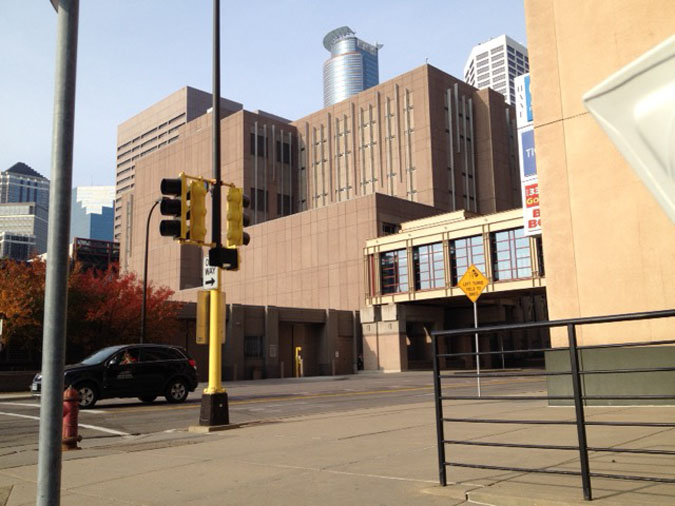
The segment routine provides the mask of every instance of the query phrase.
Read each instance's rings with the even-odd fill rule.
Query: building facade
[[[19,162],[0,174],[0,253],[2,257],[10,257],[19,260],[28,260],[31,256],[46,252],[47,244],[49,201],[49,180],[22,162]]]
[[[87,187],[75,187],[72,193],[71,211],[70,242],[76,237],[84,239],[94,239],[108,241],[113,241],[114,214],[115,186],[89,186]]]
[[[473,46],[464,68],[464,78],[467,83],[479,89],[483,89],[489,87],[501,93],[509,104],[515,104],[516,92],[514,82],[515,77],[522,75],[529,71],[528,49],[505,34]]]
[[[505,104],[502,96],[490,89],[480,91],[430,65],[424,65],[338,103],[292,122],[297,129],[299,141],[299,210],[322,207],[363,195],[377,192],[449,211],[464,209],[483,214],[519,207],[520,201],[515,115],[514,108]]]
[[[675,225],[582,103],[582,95],[672,35],[675,4],[667,0],[658,0],[647,3],[628,0],[600,0],[584,4],[555,0],[525,0],[527,36],[532,49],[531,86],[539,188],[541,196],[543,244],[547,275],[548,306],[551,319],[598,316],[675,308]],[[628,342],[649,343],[673,339],[674,318],[577,327],[577,339],[580,346],[609,345]],[[582,360],[594,369],[669,367],[675,360],[675,346],[654,346],[583,350]],[[604,374],[587,376],[584,381],[586,392],[672,395],[675,379],[673,372],[637,374]],[[557,360],[552,357],[546,368],[561,370],[570,366],[565,356]],[[552,346],[567,345],[566,333],[551,331]],[[648,404],[669,403],[673,400],[647,400]]]
[[[404,222],[465,209],[474,214],[488,214],[520,207],[520,195],[514,111],[498,93],[489,89],[479,91],[433,67],[425,65],[294,122],[262,111],[241,110],[220,118],[222,180],[243,188],[251,197],[250,245],[241,248],[241,266],[237,272],[223,271],[222,280],[228,303],[290,310],[289,325],[303,325],[304,312],[347,311],[358,327],[356,351],[350,355],[354,361],[362,350],[358,313],[371,293],[363,267],[363,247],[367,240],[398,232]],[[183,172],[208,178],[212,175],[211,138],[213,115],[207,112],[177,129],[178,139],[136,160],[134,187],[122,200],[133,199],[133,213],[121,215],[120,268],[141,273],[145,256],[145,224],[160,193],[160,180]],[[175,290],[174,299],[192,302],[203,283],[202,267],[206,249],[178,243],[157,233],[161,216],[151,215],[148,260],[148,279]],[[332,361],[327,356],[340,351],[327,342],[311,344],[320,358],[320,374],[324,374]],[[277,363],[267,374],[281,368]]]
[[[363,269],[367,280],[365,306],[360,313],[363,330],[363,349],[365,368],[369,370],[397,371],[431,367],[432,351],[427,331],[473,327],[473,310],[471,302],[457,285],[468,268],[473,264],[490,281],[476,304],[479,325],[546,320],[545,274],[541,238],[525,236],[522,209],[515,209],[481,217],[462,210],[403,223],[398,233],[368,240],[365,244]],[[481,334],[480,350],[519,349],[536,349],[548,344],[548,332]],[[451,343],[441,342],[445,353],[460,353],[472,350],[473,336],[457,337]],[[506,360],[510,366],[520,365],[535,358],[526,353],[519,357],[509,356]],[[498,355],[481,357],[481,365],[489,368],[498,366]],[[474,360],[465,356],[462,361],[444,366],[469,367]],[[543,354],[538,357],[543,363]]]
[[[175,142],[179,137],[180,128],[188,122],[206,113],[212,106],[211,94],[189,87],[184,87],[137,115],[119,125],[117,135],[115,200],[114,219],[114,239],[119,242],[122,231],[122,214],[132,214],[133,199],[128,199],[123,206],[122,197],[135,187],[136,167],[138,160],[151,153]],[[225,116],[242,108],[241,104],[221,98],[221,115]]]
[[[323,45],[331,53],[331,57],[323,65],[324,108],[346,99],[366,89],[376,86],[379,82],[378,50],[383,46],[379,44],[372,45],[356,37],[354,32],[347,25],[331,31],[324,37]]]

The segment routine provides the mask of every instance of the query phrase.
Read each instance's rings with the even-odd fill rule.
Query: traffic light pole
[[[220,289],[221,263],[210,262],[212,266],[216,266],[216,280],[215,289],[210,291],[209,368],[209,383],[202,397],[199,423],[203,426],[210,426],[227,425],[229,420],[228,396],[221,383],[222,367],[222,358],[221,327],[225,317],[219,313],[224,306],[220,301],[221,295]],[[214,246],[211,251],[218,255],[222,248],[221,229],[221,173],[220,98],[220,0],[213,0],[213,84],[212,97],[213,101],[212,114],[213,151],[212,170],[214,182],[212,194],[212,242]]]

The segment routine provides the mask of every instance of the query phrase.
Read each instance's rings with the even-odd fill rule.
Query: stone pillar
[[[279,338],[279,312],[277,307],[273,306],[265,306],[265,333],[263,343],[263,361],[265,369],[265,377],[270,378],[276,378],[280,377]]]
[[[399,372],[408,370],[407,347],[405,329],[401,330],[401,325],[405,326],[405,322],[395,321],[385,321],[377,323],[378,331],[377,331],[379,343],[379,359],[380,369],[386,372]]]
[[[323,376],[332,374],[332,361],[335,355],[337,348],[338,324],[338,318],[337,311],[329,308],[326,312],[326,318],[322,333],[318,355],[319,359],[319,375]]]
[[[225,345],[223,351],[223,358],[222,362],[223,372],[223,379],[231,381],[235,381],[243,378],[244,352],[244,326],[245,308],[240,304],[230,304],[226,312],[227,316]]]
[[[363,346],[362,349],[365,371],[375,371],[380,370],[379,355],[379,344],[377,320],[374,306],[361,307],[360,314],[362,341]]]

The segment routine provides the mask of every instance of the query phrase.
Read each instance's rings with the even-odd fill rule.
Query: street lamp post
[[[147,218],[145,242],[144,260],[143,283],[142,305],[141,312],[141,324],[140,343],[142,344],[145,338],[146,320],[146,311],[147,289],[148,252],[149,232],[150,220],[153,212],[156,207],[161,201],[161,197],[154,202],[150,210]]]

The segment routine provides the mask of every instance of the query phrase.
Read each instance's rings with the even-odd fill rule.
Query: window
[[[291,199],[289,195],[277,193],[277,216],[284,216],[292,214],[291,203]]]
[[[268,207],[267,202],[268,192],[264,191],[265,190],[251,188],[250,197],[250,209],[252,210],[265,211]]]
[[[384,222],[382,224],[382,234],[385,235],[389,235],[397,233],[400,229],[400,225],[392,223]]]
[[[445,277],[442,242],[420,246],[413,248],[413,256],[415,279],[415,290],[421,290],[439,288],[445,287]]]
[[[408,292],[408,272],[407,253],[406,249],[380,253],[381,291],[384,294],[404,292]]]
[[[530,256],[529,239],[524,234],[523,228],[519,228],[498,232],[491,233],[493,274],[495,281],[527,278],[532,276],[532,269]]]
[[[470,237],[457,239],[450,241],[451,269],[451,277],[452,285],[455,286],[469,267],[473,264],[483,273],[486,274],[485,255],[482,234]]]
[[[244,358],[263,358],[263,336],[244,336]]]
[[[141,355],[142,362],[160,361],[167,360],[176,360],[185,358],[176,350],[168,348],[143,348]]]
[[[257,139],[257,150],[258,156],[262,157],[266,157],[267,153],[265,139],[263,135],[258,134]],[[250,133],[250,154],[255,155],[256,146],[255,145],[255,137],[256,139],[255,133]]]
[[[283,142],[283,163],[287,164],[290,163],[290,146],[287,142]],[[276,140],[276,162],[282,162],[282,144],[280,140]]]

